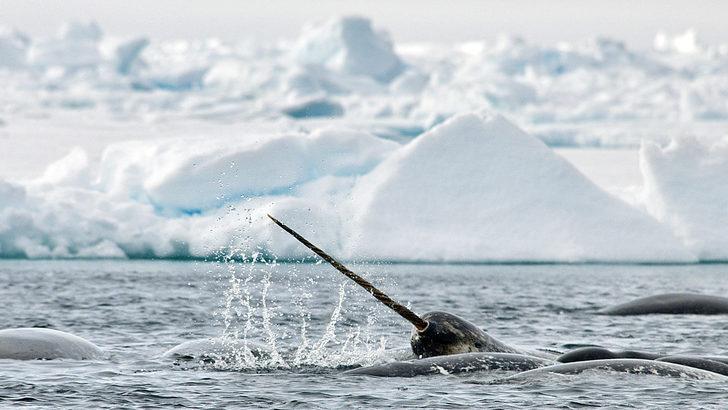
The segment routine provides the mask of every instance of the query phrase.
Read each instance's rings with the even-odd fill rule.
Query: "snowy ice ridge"
[[[0,257],[35,258],[204,258],[234,251],[258,252],[288,259],[308,257],[310,253],[270,223],[264,214],[271,213],[341,259],[434,262],[688,262],[728,260],[728,138],[723,137],[728,123],[728,46],[703,46],[691,32],[679,37],[657,35],[654,50],[636,52],[619,43],[604,39],[540,48],[511,37],[452,46],[396,45],[364,17],[346,17],[307,27],[297,41],[272,45],[228,44],[215,40],[163,42],[107,38],[96,24],[68,24],[52,39],[32,39],[16,30],[0,29],[0,137],[16,123],[55,124],[56,118],[101,118],[98,123],[128,126],[130,135],[108,142],[97,154],[78,146],[35,178],[0,179]],[[555,146],[613,146],[640,147],[640,163],[644,187],[629,204],[601,189],[551,149]],[[193,130],[180,135],[154,131],[179,122]],[[672,138],[674,129],[685,129],[699,136]],[[142,123],[146,134],[134,134]]]
[[[453,117],[404,146],[360,131],[329,129],[297,134],[246,135],[238,143],[222,138],[132,141],[113,144],[105,150],[99,167],[94,171],[82,149],[49,166],[44,175],[25,184],[0,183],[0,250],[5,257],[207,257],[222,249],[254,249],[285,258],[307,257],[308,252],[266,220],[265,213],[272,213],[314,238],[318,244],[347,259],[410,261],[526,261],[691,262],[701,260],[728,259],[728,249],[719,223],[726,220],[725,174],[728,170],[726,141],[707,148],[694,141],[681,141],[663,149],[646,144],[641,157],[648,179],[645,207],[651,214],[630,206],[600,189],[539,140],[527,134],[502,117],[466,114]],[[665,164],[673,157],[680,157],[678,173]]]

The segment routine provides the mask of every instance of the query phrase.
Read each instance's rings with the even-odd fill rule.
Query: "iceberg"
[[[402,148],[361,179],[353,193],[353,202],[360,204],[354,218],[355,225],[348,255],[352,257],[406,261],[553,261],[566,262],[589,261],[643,261],[686,262],[696,260],[667,228],[648,215],[605,193],[539,140],[528,135],[500,116],[485,118],[475,113],[455,117],[436,127]]]

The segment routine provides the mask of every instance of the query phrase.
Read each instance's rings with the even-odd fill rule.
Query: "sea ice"
[[[728,46],[703,44],[694,31],[675,37],[658,35],[654,50],[634,50],[610,38],[541,46],[510,36],[461,44],[394,44],[365,17],[345,17],[307,28],[297,41],[276,43],[226,42],[214,39],[159,40],[107,38],[96,23],[69,23],[53,38],[33,38],[5,29],[0,30],[0,150],[12,158],[3,158],[0,185],[0,257],[204,257],[241,244],[282,257],[302,257],[309,253],[263,220],[266,211],[305,229],[325,248],[353,259],[508,261],[680,261],[728,259],[728,244],[718,228],[726,224],[725,140],[719,140],[728,125]],[[553,146],[638,146],[641,139],[645,194],[631,199],[635,209],[602,191],[538,140]],[[502,113],[529,132],[533,138],[499,117],[453,116],[472,111]],[[658,144],[677,134],[698,134],[701,140],[682,139],[663,149]],[[77,145],[68,156],[38,172],[51,159]],[[259,122],[272,132],[256,132]]]

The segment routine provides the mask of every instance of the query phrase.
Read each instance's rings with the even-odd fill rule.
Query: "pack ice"
[[[727,100],[728,45],[704,45],[694,31],[674,37],[659,33],[653,50],[633,50],[621,42],[600,38],[554,45],[535,45],[512,35],[457,44],[394,44],[383,30],[363,16],[338,17],[303,29],[298,38],[285,42],[226,42],[213,38],[189,40],[148,40],[142,37],[119,39],[108,36],[94,23],[68,23],[52,38],[32,38],[16,31],[0,28],[0,82],[4,84],[0,114],[0,122],[13,122],[16,116],[50,117],[68,111],[104,118],[165,121],[194,118],[209,121],[225,121],[331,118],[377,126],[399,124],[388,132],[401,140],[411,138],[454,114],[484,109],[505,114],[534,135],[554,145],[638,146],[642,138],[666,140],[666,129],[683,129],[711,136],[722,135],[728,116]]]

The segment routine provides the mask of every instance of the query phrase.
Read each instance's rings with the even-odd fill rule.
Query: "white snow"
[[[667,229],[649,216],[606,194],[540,141],[526,134],[500,116],[484,119],[475,114],[467,114],[452,119],[416,139],[363,178],[354,192],[354,201],[362,204],[355,220],[356,230],[350,254],[366,258],[399,260],[470,261],[477,260],[500,261],[643,261],[647,260],[690,261],[692,257]]]
[[[222,247],[252,238],[266,250],[282,257],[299,257],[308,255],[280,231],[260,222],[266,212],[316,223],[319,240],[337,250],[340,246],[340,215],[332,211],[343,192],[349,192],[356,176],[368,172],[399,145],[362,132],[329,127],[310,132],[241,135],[236,141],[229,138],[193,137],[113,143],[103,152],[99,164],[90,166],[86,152],[76,147],[65,157],[49,165],[41,177],[22,184],[0,182],[0,255],[33,258],[118,257],[208,257]],[[273,233],[275,242],[267,244]]]
[[[173,141],[163,140],[134,141],[111,145],[102,156],[98,185],[104,191],[114,195],[145,200],[160,208],[189,211],[196,211],[219,206],[229,200],[284,192],[308,181],[329,175],[342,176],[362,174],[374,167],[396,144],[364,133],[346,130],[326,129],[310,133],[245,136],[236,140],[221,139],[216,141],[209,138],[186,138]]]
[[[707,142],[694,138],[685,137],[673,140],[669,145],[662,147],[654,143],[645,143],[640,150],[640,163],[645,180],[646,207],[656,218],[670,226],[679,238],[702,260],[728,260],[728,235],[725,230],[728,225],[728,137],[718,141]]]

